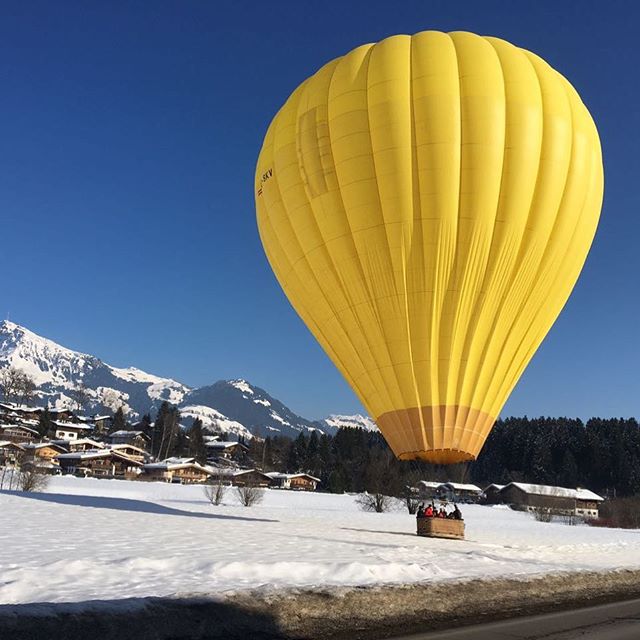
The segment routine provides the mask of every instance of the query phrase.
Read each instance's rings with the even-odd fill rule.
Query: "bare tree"
[[[551,508],[543,507],[537,507],[533,512],[534,519],[539,522],[548,523],[552,521],[554,514],[553,510]]]
[[[221,504],[226,492],[226,488],[220,478],[211,484],[206,484],[203,489],[204,489],[204,493],[209,502],[214,505],[217,506]]]
[[[101,387],[98,391],[99,393],[99,397],[103,405],[110,410],[115,413],[119,407],[123,405],[123,396],[113,389]]]
[[[385,495],[381,493],[365,493],[358,495],[355,501],[363,511],[375,512],[380,513],[388,511],[394,506],[395,499],[393,497]]]
[[[250,507],[261,502],[264,496],[264,490],[251,484],[241,486],[236,486],[236,497],[241,505],[246,507]]]
[[[6,401],[24,404],[30,402],[33,398],[36,387],[34,379],[24,371],[14,367],[8,367],[0,371],[0,391],[4,400]]]
[[[67,392],[75,409],[78,411],[84,411],[90,400],[90,395],[88,390],[82,382],[80,382]]]
[[[49,476],[35,463],[30,463],[22,466],[20,469],[18,480],[20,490],[24,492],[43,492],[46,488],[49,482]]]

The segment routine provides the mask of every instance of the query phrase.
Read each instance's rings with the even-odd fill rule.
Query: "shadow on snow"
[[[278,520],[240,516],[207,513],[182,510],[148,501],[124,498],[81,495],[73,495],[49,493],[28,493],[17,491],[2,491],[1,493],[30,499],[67,505],[135,512],[212,519],[236,521],[271,522],[279,522]]]

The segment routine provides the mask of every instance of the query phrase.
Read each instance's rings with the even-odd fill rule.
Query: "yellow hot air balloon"
[[[324,66],[295,90],[270,124],[257,164],[255,187],[258,227],[267,257],[288,299],[362,401],[398,458],[450,463],[475,459],[513,387],[562,309],[578,277],[595,234],[603,195],[603,171],[599,138],[592,118],[569,82],[536,55],[495,38],[463,33],[426,32],[411,36],[400,35],[359,47]]]

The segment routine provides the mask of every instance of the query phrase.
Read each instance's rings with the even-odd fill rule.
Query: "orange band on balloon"
[[[387,412],[378,417],[376,421],[383,435],[396,455],[402,460],[420,460],[437,464],[449,464],[475,460],[481,449],[487,434],[495,422],[495,417],[476,409],[458,405],[438,405],[417,407]]]

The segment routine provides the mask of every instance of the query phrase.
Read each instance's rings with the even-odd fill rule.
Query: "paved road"
[[[623,602],[601,605],[589,608],[522,618],[473,626],[451,631],[435,632],[397,638],[395,640],[576,640],[640,640],[640,599]]]

